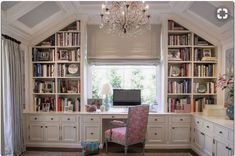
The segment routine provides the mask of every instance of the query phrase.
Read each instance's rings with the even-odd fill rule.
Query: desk
[[[115,115],[103,115],[102,120],[102,137],[101,141],[103,144],[104,140],[105,134],[104,134],[106,130],[112,128],[116,126],[113,126],[109,123],[113,120],[119,120],[125,122],[127,121],[127,114],[125,113],[126,114],[117,115],[113,116]]]

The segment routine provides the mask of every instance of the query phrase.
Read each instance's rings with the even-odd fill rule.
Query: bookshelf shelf
[[[76,112],[81,110],[81,106],[80,104],[82,93],[80,93],[81,81],[80,74],[81,76],[81,65],[80,67],[81,60],[81,56],[80,54],[81,48],[80,44],[81,40],[80,21],[75,21],[67,26],[36,45],[32,49],[32,59],[33,73],[32,77],[33,85],[33,89],[32,93],[33,97],[33,111],[38,112],[53,112],[76,111]]]
[[[172,20],[168,20],[168,41],[167,68],[168,89],[167,98],[167,112],[186,112],[188,113],[197,110],[203,111],[203,108],[199,109],[195,109],[195,107],[199,108],[206,104],[216,104],[217,98],[216,88],[215,85],[217,73],[217,50],[216,46],[186,28],[178,23]],[[190,109],[181,110],[186,104],[190,104]],[[180,108],[180,110],[176,109]]]

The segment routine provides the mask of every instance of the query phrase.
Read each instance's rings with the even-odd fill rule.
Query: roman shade
[[[157,64],[160,59],[160,43],[161,29],[161,25],[153,24],[155,25],[151,25],[151,30],[145,32],[139,35],[132,37],[121,37],[115,34],[110,34],[106,32],[102,29],[100,29],[98,25],[88,25],[87,30],[88,52],[87,50],[88,56],[88,62],[92,64]]]

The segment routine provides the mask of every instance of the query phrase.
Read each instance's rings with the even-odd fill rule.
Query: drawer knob
[[[70,118],[67,118],[67,120],[70,120]]]
[[[36,120],[37,120],[37,117],[33,118]]]
[[[175,127],[172,127],[172,129],[175,129]]]
[[[76,128],[76,126],[73,127]]]
[[[44,127],[47,128],[47,126]]]
[[[199,124],[199,121],[196,122]]]
[[[40,127],[43,128],[43,126]]]
[[[155,121],[158,121],[158,119],[155,119]]]
[[[180,121],[183,121],[183,119],[180,119]]]
[[[93,118],[89,119],[93,121]]]
[[[157,133],[154,133],[154,135],[157,135]]]
[[[221,131],[218,132],[221,134],[223,134],[223,132]]]
[[[92,135],[95,133],[90,133]]]
[[[114,118],[114,116],[111,117]]]
[[[209,128],[209,126],[206,127]]]
[[[202,135],[206,135],[202,132],[201,133]]]
[[[53,118],[50,119],[53,120]]]

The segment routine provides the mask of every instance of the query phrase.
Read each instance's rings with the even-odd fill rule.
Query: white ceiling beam
[[[180,12],[184,12],[188,10],[192,5],[194,2],[190,1],[178,2],[180,1],[171,1],[169,4],[169,6],[172,8],[169,8],[169,10],[174,9],[171,11]]]
[[[37,1],[31,2],[27,1],[25,2],[20,2],[18,3],[8,10],[6,12],[7,19],[9,23],[13,23],[14,22],[21,17],[41,4],[44,2],[42,1]]]
[[[77,11],[76,10],[75,6],[73,6],[73,3],[69,1],[60,1],[56,2],[61,9],[62,10],[66,13],[71,14],[72,14]]]

